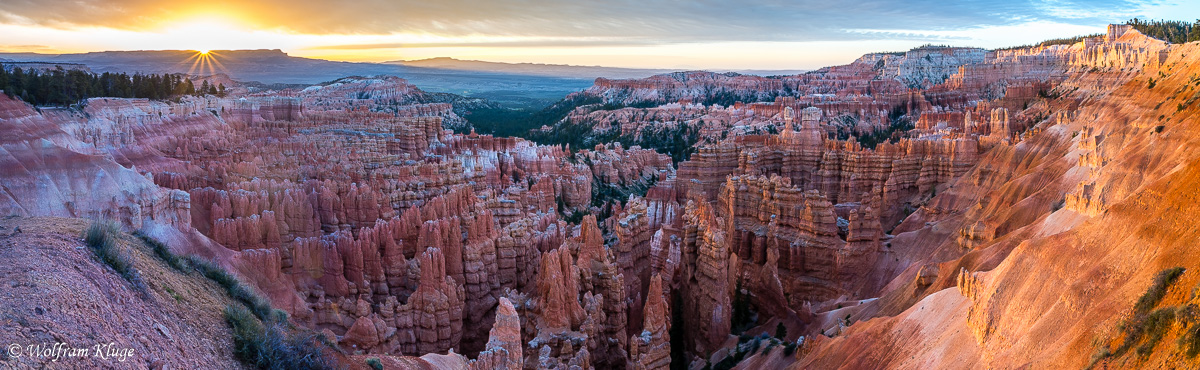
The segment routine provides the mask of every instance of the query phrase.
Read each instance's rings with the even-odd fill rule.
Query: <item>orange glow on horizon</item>
[[[196,50],[202,54],[209,54],[211,50],[221,50],[232,49],[246,38],[247,31],[229,18],[217,15],[190,17],[173,23],[162,30],[162,34],[178,42],[182,49]]]
[[[218,61],[219,53],[208,50],[198,50],[196,54],[180,63],[180,65],[184,64],[191,63],[187,74],[194,76],[209,76],[220,73],[224,73],[228,70]]]
[[[379,62],[447,57],[459,59],[511,63],[538,63],[637,68],[696,69],[812,69],[851,62],[863,54],[883,50],[905,50],[929,42],[921,37],[950,40],[952,45],[990,48],[1032,43],[1055,37],[1068,37],[1104,31],[1097,27],[1044,21],[958,30],[886,29],[848,30],[869,35],[878,30],[880,34],[919,35],[915,38],[891,38],[833,41],[803,40],[755,41],[751,40],[675,41],[668,38],[659,43],[634,38],[629,44],[623,37],[589,36],[524,35],[499,32],[488,34],[484,28],[474,33],[452,32],[434,28],[400,28],[390,31],[369,32],[335,28],[326,31],[298,25],[292,27],[256,6],[234,6],[221,3],[207,3],[175,8],[127,28],[95,24],[27,24],[0,19],[0,35],[19,35],[0,41],[0,52],[55,54],[104,51],[165,50],[190,50],[197,54],[188,61],[196,68],[219,73],[219,52],[233,50],[277,49],[296,57],[355,62]]]

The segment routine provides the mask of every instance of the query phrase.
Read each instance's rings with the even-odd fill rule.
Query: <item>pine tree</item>
[[[71,105],[88,98],[102,96],[129,98],[167,99],[171,97],[195,92],[195,86],[178,75],[148,75],[136,74],[131,77],[125,74],[104,73],[99,75],[77,70],[67,70],[60,67],[54,69],[42,71],[35,70],[25,71],[15,67],[12,71],[0,71],[0,90],[11,96],[15,96],[34,105]],[[216,86],[208,85],[209,92],[216,92]]]
[[[1196,41],[1200,41],[1200,19],[1197,19],[1195,23],[1193,24],[1190,32],[1187,39],[1188,42]]]
[[[9,78],[9,74],[3,66],[0,66],[0,90],[4,90],[5,93],[11,97],[11,93],[9,83],[10,79]]]

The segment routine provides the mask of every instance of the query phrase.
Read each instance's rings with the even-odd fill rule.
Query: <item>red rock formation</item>
[[[579,326],[583,321],[585,314],[578,298],[579,274],[577,267],[570,261],[570,252],[566,249],[560,248],[549,251],[543,254],[539,271],[537,288],[538,294],[538,321],[536,325],[539,332],[553,332],[569,330]]]
[[[447,275],[446,260],[438,248],[431,248],[422,253],[417,263],[421,270],[418,288],[409,298],[407,303],[396,308],[395,320],[398,331],[401,335],[399,342],[403,353],[439,353],[444,352],[457,345],[462,338],[464,305],[464,290],[452,277]]]
[[[657,274],[651,280],[644,311],[645,321],[642,332],[630,338],[630,355],[636,369],[666,369],[670,367],[671,361],[670,335],[671,315],[668,297],[665,293],[662,280]]]
[[[708,353],[715,350],[724,342],[730,331],[732,310],[731,299],[733,288],[732,280],[737,276],[729,264],[736,260],[727,247],[726,235],[720,222],[706,202],[689,201],[684,216],[686,226],[683,235],[684,261],[681,284],[683,288],[682,294],[685,298],[682,311],[686,336],[692,342],[687,344],[697,353]]]
[[[500,297],[495,322],[489,334],[489,339],[486,346],[487,349],[479,354],[478,359],[471,363],[471,369],[523,369],[522,346],[520,320],[512,303],[506,298]]]
[[[7,97],[0,97],[0,131],[6,133],[0,141],[4,151],[0,158],[0,180],[5,190],[0,197],[0,214],[30,216],[36,215],[93,218],[106,218],[120,221],[126,228],[139,229],[155,224],[172,226],[182,231],[191,228],[190,198],[186,193],[157,187],[149,177],[137,172],[136,168],[125,168],[97,150],[89,149],[82,143],[64,132],[61,124],[35,112],[31,106]],[[56,120],[72,118],[52,117]]]
[[[626,295],[628,287],[620,263],[613,260],[614,250],[605,248],[602,237],[594,216],[588,214],[581,225],[579,237],[571,240],[563,247],[578,250],[579,257],[576,263],[581,277],[578,282],[578,289],[586,294],[584,300],[588,317],[582,324],[581,330],[587,335],[588,349],[591,356],[591,363],[601,367],[621,366],[628,360],[627,347],[624,337],[628,335],[629,307],[631,302]]]

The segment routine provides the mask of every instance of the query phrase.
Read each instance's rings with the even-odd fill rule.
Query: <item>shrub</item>
[[[773,347],[780,343],[773,341],[772,341],[766,345],[763,349],[762,354],[765,355],[769,354]]]
[[[788,342],[790,343],[785,344],[783,352],[784,356],[792,356],[795,352],[797,347],[796,343],[792,342]]]
[[[787,335],[787,329],[783,324],[782,322],[781,322],[777,324],[775,332],[775,338],[777,338],[784,341]]]
[[[1097,350],[1092,356],[1090,360],[1089,364],[1086,369],[1094,368],[1097,363],[1106,358],[1112,356],[1111,350],[1107,345],[1103,345],[1097,349]]]
[[[133,234],[152,248],[156,255],[170,266],[178,271],[186,271],[188,266],[187,265],[186,260],[176,255],[164,244],[138,231]]]
[[[269,320],[273,316],[278,317],[282,311],[273,310],[268,301],[240,282],[236,276],[210,262],[189,255],[187,262],[208,278],[214,281],[226,290],[230,297],[246,305],[256,317],[262,320]],[[282,315],[286,319],[286,312]]]
[[[1135,306],[1135,315],[1143,314],[1148,312],[1162,300],[1166,293],[1167,288],[1177,280],[1182,275],[1185,270],[1183,267],[1174,267],[1159,272],[1152,285],[1139,299]]]
[[[761,344],[761,339],[756,337],[751,343],[750,341],[750,347],[748,351],[745,352],[748,353],[752,354],[757,352]]]
[[[367,365],[376,370],[383,370],[383,366],[379,358],[368,358],[366,361]]]
[[[735,333],[741,333],[757,324],[754,319],[749,297],[743,292],[740,278],[735,287],[735,293],[732,302],[732,331]]]
[[[141,278],[139,272],[133,267],[133,260],[121,247],[117,238],[120,231],[119,226],[111,221],[96,220],[92,222],[84,232],[83,239],[98,259],[111,267],[119,274],[141,291],[145,291],[145,285]]]
[[[1138,300],[1134,307],[1134,311],[1131,318],[1121,323],[1125,338],[1122,344],[1114,350],[1110,350],[1107,346],[1101,347],[1093,357],[1093,365],[1101,359],[1113,356],[1121,356],[1144,339],[1144,343],[1136,349],[1140,355],[1148,355],[1176,320],[1176,308],[1172,307],[1158,309],[1150,312],[1165,297],[1167,289],[1178,280],[1185,270],[1182,266],[1161,270],[1156,276],[1153,283]],[[1180,337],[1181,345],[1185,345],[1187,333]]]
[[[1183,332],[1178,340],[1178,343],[1181,347],[1186,348],[1186,353],[1188,357],[1196,357],[1200,352],[1200,325],[1193,324]]]
[[[728,356],[711,367],[714,370],[726,370],[733,369],[736,365],[738,361],[733,358],[733,356]]]
[[[1161,340],[1167,329],[1169,329],[1175,320],[1175,308],[1162,308],[1152,312],[1146,319],[1143,326],[1143,334],[1146,339],[1145,343],[1138,348],[1138,353],[1143,356],[1151,353],[1155,345]]]
[[[235,305],[230,305],[226,307],[224,314],[226,321],[232,328],[234,339],[234,355],[245,363],[254,363],[257,357],[258,349],[257,345],[263,342],[264,329],[262,325],[249,311],[242,307]]]
[[[226,306],[225,314],[226,322],[233,328],[235,356],[245,364],[261,369],[317,369],[332,368],[332,363],[320,346],[324,341],[312,331],[301,333],[289,332],[283,323],[273,322],[262,323],[249,311],[237,305]]]

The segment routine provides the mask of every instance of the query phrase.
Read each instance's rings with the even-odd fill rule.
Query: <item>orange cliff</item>
[[[1197,230],[1187,222],[1196,213],[1193,188],[1197,185],[1196,155],[1189,148],[1197,144],[1195,109],[1171,93],[1191,89],[1196,44],[1169,45],[1116,25],[1100,40],[1088,40],[1070,47],[1053,48],[1072,71],[1062,84],[1076,91],[1059,99],[1081,101],[1076,110],[1037,125],[1042,128],[1014,147],[993,150],[982,157],[978,165],[899,227],[908,230],[891,242],[892,248],[935,253],[936,258],[917,259],[886,288],[879,300],[866,304],[840,336],[810,342],[810,351],[795,367],[863,366],[952,368],[1033,366],[1060,367],[1176,368],[1193,366],[1195,359],[1186,355],[1187,317],[1174,318],[1157,344],[1124,330],[1139,321],[1134,306],[1160,271],[1177,266],[1185,268],[1182,275],[1151,308],[1171,310],[1195,303],[1187,291],[1197,284],[1194,242]],[[940,240],[937,244],[920,248],[921,240]]]

